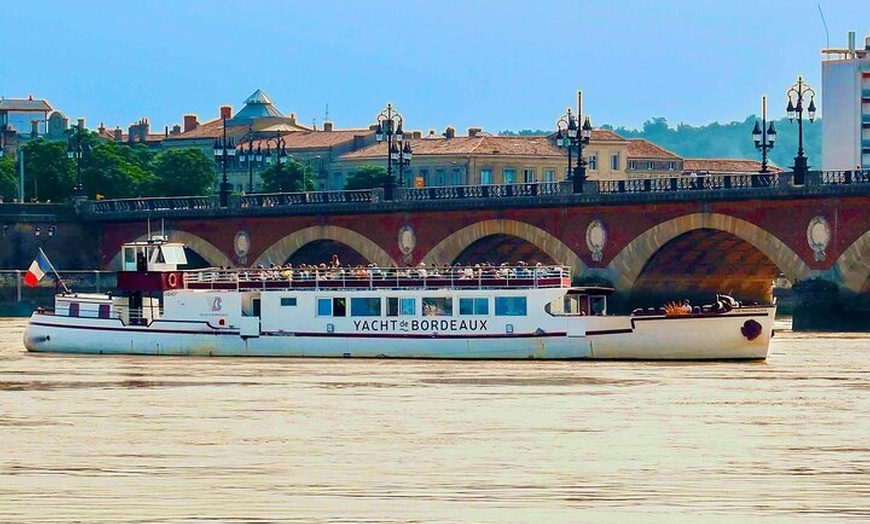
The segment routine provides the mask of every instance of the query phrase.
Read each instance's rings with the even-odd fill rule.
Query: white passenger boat
[[[186,261],[183,245],[160,239],[123,245],[117,290],[108,294],[58,293],[53,311],[35,311],[24,333],[24,344],[30,352],[165,355],[486,359],[642,359],[647,360],[766,359],[776,306],[728,303],[686,311],[673,308],[622,315],[608,315],[607,298],[612,289],[600,287],[572,287],[570,268],[559,266],[480,267],[422,268],[299,268],[178,270]]]

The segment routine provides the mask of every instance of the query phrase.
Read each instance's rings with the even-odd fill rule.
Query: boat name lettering
[[[409,320],[389,319],[391,320],[358,320],[354,321],[355,331],[430,331],[434,332],[457,331],[487,331],[487,320]]]

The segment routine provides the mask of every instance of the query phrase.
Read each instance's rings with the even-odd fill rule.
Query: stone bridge
[[[589,183],[583,194],[572,194],[556,185],[535,184],[488,188],[484,195],[480,189],[434,188],[400,191],[398,199],[386,203],[378,191],[236,196],[228,208],[218,208],[210,198],[92,202],[79,213],[100,230],[101,267],[116,267],[121,243],[146,237],[148,227],[157,232],[162,226],[171,238],[186,242],[195,265],[230,266],[313,263],[326,263],[336,253],[344,264],[408,265],[522,261],[572,265],[576,282],[607,282],[617,287],[616,304],[660,304],[662,300],[687,298],[708,303],[716,292],[728,292],[743,300],[768,300],[773,282],[782,277],[795,284],[808,311],[794,324],[866,329],[870,277],[870,181],[866,178],[815,172],[800,186],[793,185],[788,173],[759,181],[734,179],[707,182],[703,187],[688,187],[669,179]]]

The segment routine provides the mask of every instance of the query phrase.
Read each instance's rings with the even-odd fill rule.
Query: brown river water
[[[26,353],[21,342],[25,319],[0,319],[0,522],[69,522],[142,523],[169,522],[415,523],[592,522],[870,522],[870,335],[792,333],[781,323],[767,362],[716,363],[411,361],[34,355]]]

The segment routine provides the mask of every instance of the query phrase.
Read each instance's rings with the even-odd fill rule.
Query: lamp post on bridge
[[[762,160],[760,173],[765,174],[769,172],[767,156],[769,151],[774,148],[776,133],[774,122],[772,121],[768,125],[766,119],[766,109],[767,103],[766,96],[762,96],[762,119],[760,124],[756,119],[753,131],[754,147],[762,153]]]
[[[803,143],[803,115],[805,98],[808,94],[810,98],[807,108],[808,117],[810,122],[814,121],[816,108],[814,103],[815,91],[808,85],[803,80],[799,75],[797,82],[787,92],[788,103],[787,108],[787,115],[791,123],[796,116],[798,122],[798,148],[797,155],[794,159],[793,173],[795,185],[803,185],[808,171],[807,159],[804,154]]]
[[[249,124],[248,132],[245,141],[247,145],[247,150],[242,142],[239,152],[239,158],[240,164],[246,164],[248,167],[248,193],[254,193],[253,176],[253,167],[255,159],[255,154],[253,148],[253,133],[252,126]]]
[[[227,139],[227,120],[229,117],[229,107],[221,107],[221,116],[223,123],[223,137],[215,139],[213,150],[215,159],[222,164],[222,178],[219,189],[220,201],[220,206],[226,208],[229,203],[229,196],[233,187],[228,180],[227,167],[229,163],[236,154],[236,150],[235,143],[232,138]]]
[[[586,175],[586,161],[583,157],[583,147],[590,143],[592,126],[588,116],[583,119],[582,114],[582,91],[578,91],[578,108],[576,116],[572,113],[571,107],[567,108],[567,113],[556,121],[557,133],[556,139],[558,147],[567,149],[568,153],[567,177],[572,180],[572,193],[582,193]],[[577,147],[577,156],[576,167],[572,167],[572,150]],[[583,120],[582,126],[578,123]]]
[[[90,153],[91,149],[90,144],[85,140],[89,135],[81,128],[75,127],[70,130],[68,142],[67,156],[70,160],[75,159],[76,165],[76,184],[73,191],[74,198],[85,197],[82,180],[81,171],[81,161],[85,154]]]
[[[404,168],[410,164],[413,152],[409,142],[405,141],[403,130],[403,116],[392,108],[389,102],[386,107],[377,117],[376,139],[379,144],[386,138],[388,155],[387,162],[387,172],[388,178],[384,196],[385,200],[392,200],[396,181],[393,177],[393,164],[399,168],[399,186],[404,185],[404,178],[403,174]]]
[[[280,133],[276,131],[276,135],[265,139],[267,144],[271,143],[275,143],[275,156],[277,164],[277,172],[276,179],[278,192],[282,192],[284,190],[283,183],[283,165],[288,159],[288,155],[285,147],[286,143]],[[271,147],[267,145],[267,149],[264,155],[265,161],[267,165],[271,165],[272,161],[272,152]]]

